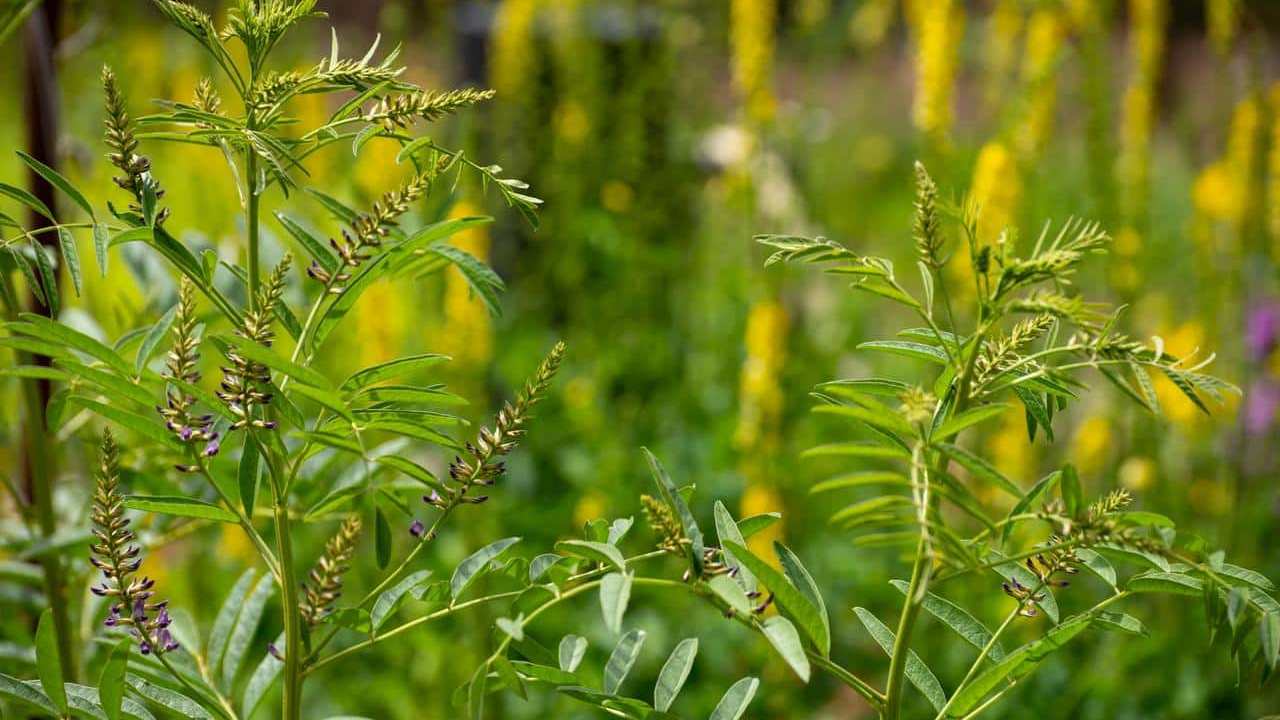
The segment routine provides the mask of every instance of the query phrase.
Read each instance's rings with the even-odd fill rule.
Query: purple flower
[[[1260,435],[1265,433],[1273,424],[1280,409],[1280,386],[1267,380],[1263,380],[1255,383],[1246,397],[1245,422],[1247,432],[1252,435]]]
[[[147,620],[146,613],[146,604],[144,599],[140,597],[135,600],[132,611],[132,617],[135,623],[142,624]]]
[[[409,529],[411,535],[416,538],[421,538],[424,534],[426,530],[425,525],[419,520],[414,520]]]
[[[1257,361],[1263,360],[1271,351],[1280,339],[1280,304],[1271,301],[1267,301],[1250,309],[1246,324],[1246,343],[1252,358]]]
[[[216,436],[209,441],[202,454],[206,457],[211,457],[217,454],[220,449],[220,443]]]

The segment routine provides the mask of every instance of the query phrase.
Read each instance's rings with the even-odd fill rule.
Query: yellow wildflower
[[[1204,415],[1174,384],[1162,375],[1155,377],[1154,387],[1164,415],[1174,422],[1186,426],[1194,425]],[[1163,335],[1166,351],[1175,356],[1182,357],[1193,354],[1202,348],[1205,340],[1205,329],[1199,321],[1191,320],[1180,325]]]
[[[382,282],[371,285],[360,298],[357,312],[362,321],[355,324],[358,353],[363,367],[389,360],[399,356],[408,328],[408,311],[406,298],[410,297],[409,289],[400,283],[392,282]]]
[[[776,22],[776,0],[731,0],[731,37],[734,83],[742,99],[749,119],[758,123],[766,122],[773,117],[776,103],[771,87],[771,79],[774,56],[774,29]]]
[[[1010,73],[1018,55],[1018,41],[1022,33],[1024,17],[1020,0],[996,0],[987,23],[987,35],[984,59],[988,75],[987,90],[987,103],[996,108],[1004,102]]]
[[[858,5],[850,20],[849,32],[852,40],[858,48],[867,49],[879,46],[887,35],[893,21],[896,7],[896,0],[866,0]]]
[[[1156,463],[1150,457],[1133,456],[1126,459],[1121,465],[1118,471],[1119,481],[1122,487],[1134,493],[1141,493],[1151,488],[1156,481],[1158,470]]]
[[[1276,121],[1280,116],[1280,83],[1276,83],[1270,90],[1270,113],[1272,122],[1267,172],[1267,206],[1269,210],[1267,222],[1272,244],[1272,259],[1280,258],[1280,121]]]
[[[763,300],[754,304],[748,316],[746,330],[746,355],[740,380],[740,407],[739,420],[735,434],[735,444],[742,449],[755,449],[766,435],[772,435],[780,416],[783,400],[779,379],[785,357],[788,320],[785,309],[775,300]]]
[[[1193,204],[1196,211],[1211,219],[1221,221],[1230,221],[1240,217],[1242,210],[1242,193],[1236,182],[1237,179],[1226,161],[1218,161],[1206,166],[1197,177],[1193,186]]]
[[[781,496],[772,488],[758,483],[747,486],[740,502],[740,518],[772,512],[782,512],[783,506]],[[772,547],[774,541],[781,539],[782,535],[783,523],[779,521],[749,538],[747,542],[748,548],[759,557],[771,560],[775,557]]]
[[[597,489],[591,489],[581,494],[574,507],[573,514],[573,522],[575,527],[582,527],[591,521],[603,517],[607,511],[607,505],[606,498]]]
[[[918,9],[916,88],[913,116],[916,126],[936,143],[944,143],[950,132],[954,117],[954,86],[959,63],[959,47],[964,31],[964,4],[951,0],[931,0]]]
[[[1016,480],[1029,478],[1034,474],[1036,465],[1033,448],[1028,441],[1024,409],[1020,407],[1010,409],[1002,415],[1000,429],[990,436],[986,443],[989,454],[994,460],[996,467],[1006,476]]]
[[[603,183],[600,194],[601,205],[609,211],[620,214],[628,212],[632,208],[634,197],[634,192],[630,185],[620,180],[614,180]]]
[[[1229,52],[1234,41],[1238,28],[1240,9],[1240,0],[1206,0],[1206,15],[1209,37],[1216,51],[1222,54]]]
[[[1164,47],[1168,11],[1167,0],[1130,0],[1129,7],[1131,31],[1130,61],[1132,77],[1124,98],[1121,136],[1120,174],[1123,188],[1127,191],[1126,210],[1128,218],[1138,222],[1145,215],[1148,193],[1151,138],[1154,124],[1154,99]]]
[[[1190,484],[1188,491],[1188,499],[1192,507],[1203,514],[1217,516],[1223,515],[1230,511],[1233,504],[1231,493],[1224,482],[1204,478],[1198,478]]]
[[[492,324],[489,312],[481,299],[474,296],[470,286],[459,271],[448,271],[444,279],[443,313],[446,330],[439,339],[444,354],[450,355],[459,366],[473,370],[484,367],[492,357]],[[491,241],[485,226],[473,226],[452,237],[452,244],[482,261],[488,261]],[[480,208],[466,202],[459,202],[451,213],[451,217],[463,217],[483,214]]]
[[[539,0],[503,0],[495,18],[491,59],[490,82],[504,102],[516,101],[528,86],[528,81],[536,75],[537,55],[534,40],[534,27],[538,12]]]
[[[1052,130],[1056,107],[1057,87],[1057,66],[1065,34],[1063,19],[1059,10],[1051,7],[1041,7],[1032,14],[1028,22],[1022,75],[1027,94],[1025,115],[1019,129],[1018,144],[1020,152],[1033,156],[1039,153]]]
[[[1072,440],[1071,451],[1071,458],[1082,475],[1092,475],[1104,469],[1108,462],[1112,446],[1113,429],[1110,421],[1105,415],[1093,415],[1084,421],[1077,429]]]
[[[1013,154],[1001,141],[990,141],[982,148],[976,162],[970,190],[971,200],[979,206],[981,211],[978,227],[978,237],[985,243],[994,243],[1005,228],[1015,227],[1022,195],[1022,185],[1019,168]]]

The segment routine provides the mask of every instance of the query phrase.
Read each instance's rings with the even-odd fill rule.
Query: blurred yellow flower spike
[[[784,511],[781,495],[774,488],[759,484],[748,485],[740,501],[740,517],[745,518],[767,513]],[[772,564],[777,565],[772,543],[783,538],[783,522],[779,521],[751,536],[747,541],[748,548],[759,557],[766,560]]]
[[[1056,7],[1042,6],[1031,15],[1027,27],[1022,81],[1024,85],[1025,116],[1018,130],[1018,150],[1029,157],[1039,154],[1053,130],[1058,87],[1057,78],[1059,61],[1066,30],[1062,11]]]
[[[444,275],[443,310],[445,326],[451,329],[438,338],[441,352],[452,357],[456,367],[472,372],[486,367],[492,356],[492,320],[482,300],[475,296],[461,272],[454,269]],[[485,225],[480,225],[465,230],[453,236],[450,243],[486,263],[490,254],[491,240]],[[465,217],[485,214],[482,209],[464,200],[458,203],[450,213],[451,217]]]
[[[1004,104],[1011,73],[1019,56],[1018,45],[1024,26],[1024,12],[1020,0],[995,0],[986,25],[987,34],[984,44],[984,62],[987,78],[985,91],[987,103],[995,108]]]
[[[938,147],[945,147],[954,121],[955,81],[959,63],[959,47],[964,35],[965,18],[963,4],[952,0],[932,0],[918,5],[917,35],[916,90],[913,115],[916,127]]]
[[[1158,468],[1154,460],[1148,457],[1140,456],[1131,456],[1123,461],[1118,471],[1118,478],[1122,487],[1136,494],[1142,493],[1150,489],[1157,482]]]
[[[606,516],[607,510],[606,498],[596,489],[590,489],[583,493],[574,506],[573,513],[573,525],[577,528],[582,528],[592,521]]]
[[[999,430],[991,435],[987,441],[988,456],[994,459],[995,465],[1002,473],[1018,482],[1033,480],[1036,468],[1035,453],[1032,445],[1027,442],[1026,420],[1023,408],[1011,406],[1009,410],[1002,415]],[[994,493],[996,488],[986,488]]]
[[[753,305],[748,316],[746,328],[746,355],[740,379],[740,402],[739,419],[734,438],[736,446],[744,450],[758,448],[766,438],[775,431],[781,412],[783,400],[779,377],[786,355],[786,341],[789,324],[786,311],[776,300],[762,300]]]
[[[1071,446],[1071,459],[1082,476],[1090,476],[1102,471],[1110,461],[1110,456],[1113,445],[1113,428],[1110,419],[1104,415],[1093,415],[1085,420],[1076,430]]]
[[[776,108],[776,101],[772,89],[772,77],[774,57],[774,30],[776,14],[776,0],[732,0],[731,11],[731,40],[733,56],[733,77],[736,88],[742,100],[748,119],[756,123],[765,123],[772,119]]]

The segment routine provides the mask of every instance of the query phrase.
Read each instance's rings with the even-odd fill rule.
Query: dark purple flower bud
[[[142,598],[138,598],[134,603],[132,611],[133,620],[137,623],[141,623],[146,621],[146,607],[145,602]]]
[[[422,497],[424,503],[433,506],[438,506],[443,502],[441,497],[434,489],[430,493]]]
[[[409,531],[412,536],[416,538],[421,538],[424,534],[426,530],[425,525],[419,520],[414,520],[410,526]]]
[[[100,586],[96,585],[90,587],[90,591],[94,594],[100,597],[104,597],[109,593],[109,588],[105,584]]]
[[[218,453],[220,449],[220,443],[216,438],[209,441],[204,450],[203,453],[205,457],[212,457]]]
[[[282,662],[285,660],[284,655],[282,654],[274,643],[269,643],[267,647],[268,653],[273,657]]]
[[[139,645],[139,649],[142,655],[149,655],[151,652],[151,647],[150,643],[145,640],[141,640]]]
[[[155,625],[160,628],[166,628],[170,625],[172,621],[167,609],[162,607],[157,616],[155,621]]]
[[[182,427],[179,433],[180,436],[183,441],[189,441],[191,438],[194,430],[190,427]]]

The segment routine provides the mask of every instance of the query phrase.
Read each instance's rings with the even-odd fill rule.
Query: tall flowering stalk
[[[172,621],[165,601],[154,601],[154,581],[137,573],[142,565],[141,550],[135,543],[136,535],[129,529],[130,521],[124,514],[124,499],[119,490],[119,464],[118,449],[113,435],[108,429],[103,435],[92,510],[93,534],[97,541],[91,548],[90,562],[102,572],[103,582],[90,588],[94,594],[108,599],[111,603],[104,626],[127,628],[136,640],[141,654],[164,654],[180,647],[168,629]]]
[[[1129,82],[1123,98],[1118,173],[1122,192],[1124,225],[1117,235],[1116,253],[1118,258],[1116,277],[1123,290],[1129,291],[1136,287],[1136,257],[1142,245],[1142,237],[1146,230],[1150,189],[1150,172],[1152,137],[1155,126],[1156,93],[1165,49],[1168,8],[1167,0],[1129,0]]]
[[[965,17],[963,4],[955,0],[936,0],[922,3],[916,13],[916,75],[913,117],[916,126],[937,148],[946,147],[954,121],[955,85],[959,67],[959,51],[964,32]]]
[[[730,19],[733,79],[749,121],[756,125],[768,122],[774,115],[776,103],[772,87],[772,79],[775,43],[774,35],[777,0],[732,0],[730,7]]]

